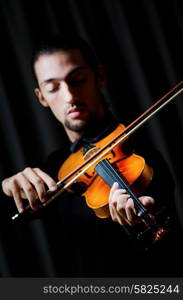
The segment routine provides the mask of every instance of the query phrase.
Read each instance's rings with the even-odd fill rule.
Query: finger
[[[17,175],[17,182],[19,182],[19,188],[20,186],[20,181],[21,183],[21,187],[25,193],[26,197],[29,202],[30,206],[33,210],[36,210],[39,206],[37,196],[37,194],[34,187],[32,185],[27,179],[23,173],[21,173]]]
[[[2,189],[5,194],[10,197],[14,196],[12,195],[12,191],[10,187],[10,181],[11,177],[2,181]]]
[[[114,220],[115,216],[113,207],[110,203],[109,206],[109,210],[112,220]]]
[[[122,189],[118,189],[118,183],[115,183],[111,189],[111,191],[109,197],[109,202],[113,203],[117,201],[118,198],[122,195],[126,193],[126,190]]]
[[[112,196],[110,194],[109,199],[109,201],[108,206],[109,204],[109,209],[112,219],[114,218],[114,207],[116,204],[115,205],[114,200]]]
[[[123,220],[125,219],[123,219],[117,214],[115,214],[115,216],[113,220],[115,222],[119,223],[121,225],[126,225],[126,222]]]
[[[42,178],[42,179],[46,184],[51,191],[53,191],[57,190],[58,187],[57,184],[53,178],[44,172],[40,169],[39,168],[35,168],[33,169],[36,174],[38,174],[39,177]]]
[[[121,190],[117,190],[114,194],[112,199],[111,200],[109,204],[110,211],[112,219],[122,225],[128,224],[128,222],[125,210],[125,205],[127,200],[129,196],[130,195],[123,194],[124,192],[124,190],[121,194]]]
[[[26,168],[23,172],[24,175],[27,180],[32,184],[36,191],[39,199],[42,202],[46,202],[47,200],[45,185],[43,179],[39,176],[38,176],[34,170],[30,168]]]
[[[134,205],[134,200],[133,202],[132,198],[129,198],[127,201],[125,209],[126,214],[128,222],[132,225],[136,224],[138,219],[137,214],[136,216],[136,211]]]
[[[128,201],[129,197],[129,196],[130,195],[126,194],[121,193],[118,198],[118,199],[116,207],[116,212],[118,215],[120,219],[123,224],[129,224],[129,222],[126,212],[126,205]]]
[[[119,224],[120,223],[122,225],[131,225],[131,224],[127,218],[125,211],[123,214],[119,214],[119,212],[117,211],[115,211],[115,218]]]
[[[135,209],[133,200],[129,197],[131,196],[127,194],[121,194],[121,195],[118,200],[116,209],[119,216],[124,224],[133,225],[137,224],[139,221],[139,219],[136,214],[136,210]]]
[[[129,197],[128,193],[127,195],[125,189],[118,189],[119,185],[115,182],[112,187],[110,192],[109,203],[109,208],[111,216],[113,221],[117,222],[122,225],[126,225],[127,223],[129,226],[129,222],[128,219],[126,215],[125,207],[127,200]]]
[[[24,206],[23,202],[21,198],[20,191],[20,189],[16,181],[14,181],[16,180],[12,181],[11,188],[11,194],[13,197],[17,208],[19,212],[20,213],[24,211]]]
[[[109,209],[110,211],[111,217],[113,221],[119,223],[120,225],[124,225],[126,223],[124,222],[123,221],[117,213],[114,207],[112,205]]]
[[[113,198],[116,198],[117,199],[124,196],[128,198],[130,197],[129,193],[128,195],[125,189],[118,189],[116,190],[115,190],[113,194]]]
[[[153,198],[148,196],[143,196],[139,198],[141,202],[142,202],[144,206],[148,207],[152,207],[150,206],[154,205],[155,202]]]
[[[117,182],[114,182],[114,183],[110,191],[109,198],[109,200],[110,202],[113,197],[114,193],[118,188],[118,186],[119,186]]]
[[[114,198],[114,195],[112,199],[111,197],[111,201],[109,201],[109,209],[112,220],[121,224],[122,226],[121,221],[117,215],[116,211],[116,207],[117,203]],[[114,187],[115,189],[115,184]]]

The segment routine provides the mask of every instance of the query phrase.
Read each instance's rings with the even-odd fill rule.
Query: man
[[[6,179],[2,183],[3,190],[6,195],[14,198],[18,210],[21,214],[25,209],[23,199],[28,199],[30,207],[34,210],[38,209],[39,204],[47,201],[46,187],[52,191],[57,191],[56,179],[61,163],[71,152],[75,151],[84,144],[98,140],[113,130],[117,124],[108,110],[103,98],[102,89],[105,83],[105,73],[102,65],[98,64],[97,60],[85,42],[78,38],[69,39],[60,37],[49,41],[36,50],[33,57],[33,66],[37,84],[35,93],[40,103],[45,107],[49,107],[53,114],[63,126],[71,144],[66,150],[53,154],[42,168],[28,168]],[[146,268],[146,262],[137,261],[138,252],[134,254],[128,238],[120,225],[128,225],[132,226],[139,222],[136,213],[133,201],[125,190],[118,189],[118,184],[114,183],[109,196],[109,203],[110,219],[101,220],[96,217],[85,204],[81,197],[68,194],[60,209],[56,208],[57,214],[54,209],[47,207],[45,224],[48,224],[48,219],[58,217],[62,223],[61,232],[65,238],[65,242],[60,242],[63,256],[68,256],[68,235],[73,241],[70,245],[78,248],[71,253],[74,258],[70,267],[62,262],[58,271],[58,276],[132,276],[150,274],[155,274]],[[159,200],[148,196],[143,196],[139,198],[145,207],[152,207]],[[149,191],[156,190],[154,194],[148,194],[152,196],[158,194],[156,186],[152,180]],[[155,169],[155,182],[158,176]],[[91,253],[95,253],[95,257],[91,257]],[[170,185],[170,193],[172,196],[172,189]],[[89,237],[86,238],[87,228]],[[164,192],[159,194],[169,195]],[[172,203],[166,204],[171,207]],[[104,264],[108,256],[108,261]]]

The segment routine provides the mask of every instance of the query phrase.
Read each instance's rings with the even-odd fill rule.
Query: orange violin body
[[[95,168],[102,160],[107,159],[115,168],[128,183],[132,190],[139,196],[144,192],[151,180],[153,175],[153,170],[146,163],[143,157],[136,154],[125,155],[123,152],[123,144],[118,144],[115,148],[106,155],[98,160],[85,172],[76,180],[83,185],[85,185],[85,191],[83,194],[85,197],[87,205],[92,209],[98,217],[103,218],[109,217],[108,201],[109,197],[110,188],[106,182],[96,173]],[[59,170],[58,175],[58,179],[61,180],[74,171],[80,165],[92,155],[104,146],[124,130],[126,126],[119,124],[110,134],[99,141],[90,145],[89,149],[81,148],[77,151],[71,154],[62,165]],[[72,177],[68,179],[72,181]],[[72,185],[70,189],[72,192]]]

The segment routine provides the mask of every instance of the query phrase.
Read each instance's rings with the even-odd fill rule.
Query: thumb
[[[142,203],[145,207],[149,207],[153,206],[155,202],[153,198],[148,196],[143,196],[139,198]]]

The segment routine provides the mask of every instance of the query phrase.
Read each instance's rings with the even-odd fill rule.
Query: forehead
[[[38,81],[42,81],[46,80],[50,78],[64,78],[72,71],[76,68],[80,66],[87,66],[87,64],[82,55],[79,49],[71,49],[71,50],[63,51],[57,51],[50,54],[44,54],[38,57],[37,61],[35,63],[34,67],[36,75],[38,79]]]

